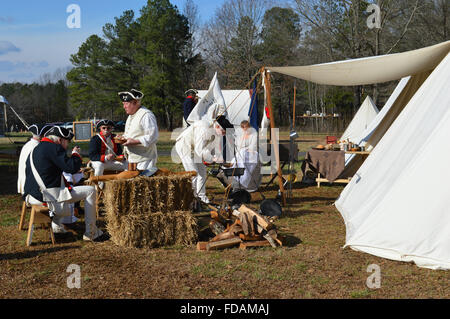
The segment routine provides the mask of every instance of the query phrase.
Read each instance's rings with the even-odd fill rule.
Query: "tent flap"
[[[350,86],[359,85],[366,85],[391,81],[398,80],[404,77],[434,69],[450,50],[450,40],[436,45],[402,53],[363,58],[306,66],[267,67],[268,70],[324,85]]]

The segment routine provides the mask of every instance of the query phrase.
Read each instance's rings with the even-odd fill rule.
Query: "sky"
[[[114,18],[121,16],[125,10],[133,10],[138,17],[139,11],[148,2],[144,0],[41,0],[37,1],[29,0],[0,0],[0,83],[7,83],[16,82],[31,83],[38,80],[45,73],[53,74],[57,69],[63,69],[71,66],[70,55],[76,53],[80,45],[92,34],[102,35],[102,27],[107,23],[114,23]],[[192,0],[198,7],[202,22],[206,22],[222,4],[226,0]],[[186,0],[169,0],[182,12]]]

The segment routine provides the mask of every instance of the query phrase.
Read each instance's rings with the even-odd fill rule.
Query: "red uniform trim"
[[[106,142],[106,138],[102,133],[104,132],[100,132],[100,138],[103,139],[104,143],[102,141],[101,146],[101,151],[100,149],[101,159],[100,157],[101,162],[105,162],[105,157],[106,149],[107,149],[105,144]],[[117,155],[118,149],[116,142],[115,144],[114,137],[115,135],[111,134],[111,139],[113,146],[114,153],[116,153]]]
[[[41,142],[47,142],[55,144],[56,143],[51,140],[45,137],[41,139]]]

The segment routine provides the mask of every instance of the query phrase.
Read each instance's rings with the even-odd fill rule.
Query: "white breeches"
[[[177,143],[175,146],[178,154],[182,162],[185,171],[196,171],[198,175],[192,178],[192,187],[194,192],[194,196],[200,197],[202,200],[206,195],[206,166],[202,163],[195,163],[192,157],[188,155],[181,149],[182,147]]]
[[[113,170],[122,171],[127,170],[128,166],[128,164],[126,161],[122,162],[118,161],[107,161],[103,162],[99,161],[91,161],[91,165],[94,170],[94,174],[95,176],[99,176],[103,175],[104,170]]]
[[[72,199],[65,202],[70,203],[74,203],[84,199],[84,209],[85,229],[86,227],[85,235],[90,238],[95,238],[98,232],[96,224],[96,199],[97,195],[96,190],[94,186],[74,186],[71,192]],[[42,205],[42,202],[38,201],[33,196],[28,195],[28,201],[30,205]],[[65,216],[61,216],[55,215],[53,218],[54,222],[58,224],[60,223],[60,219]]]

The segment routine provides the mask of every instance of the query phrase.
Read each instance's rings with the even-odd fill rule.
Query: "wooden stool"
[[[35,224],[41,224],[44,228],[48,227],[49,229],[51,239],[53,244],[55,244],[55,239],[51,224],[51,219],[49,216],[49,211],[48,207],[37,205],[32,205],[30,218],[26,243],[27,247],[31,245],[33,232]]]
[[[25,230],[24,225],[25,217],[28,207],[24,200],[22,206],[20,221],[19,224],[19,230]]]

